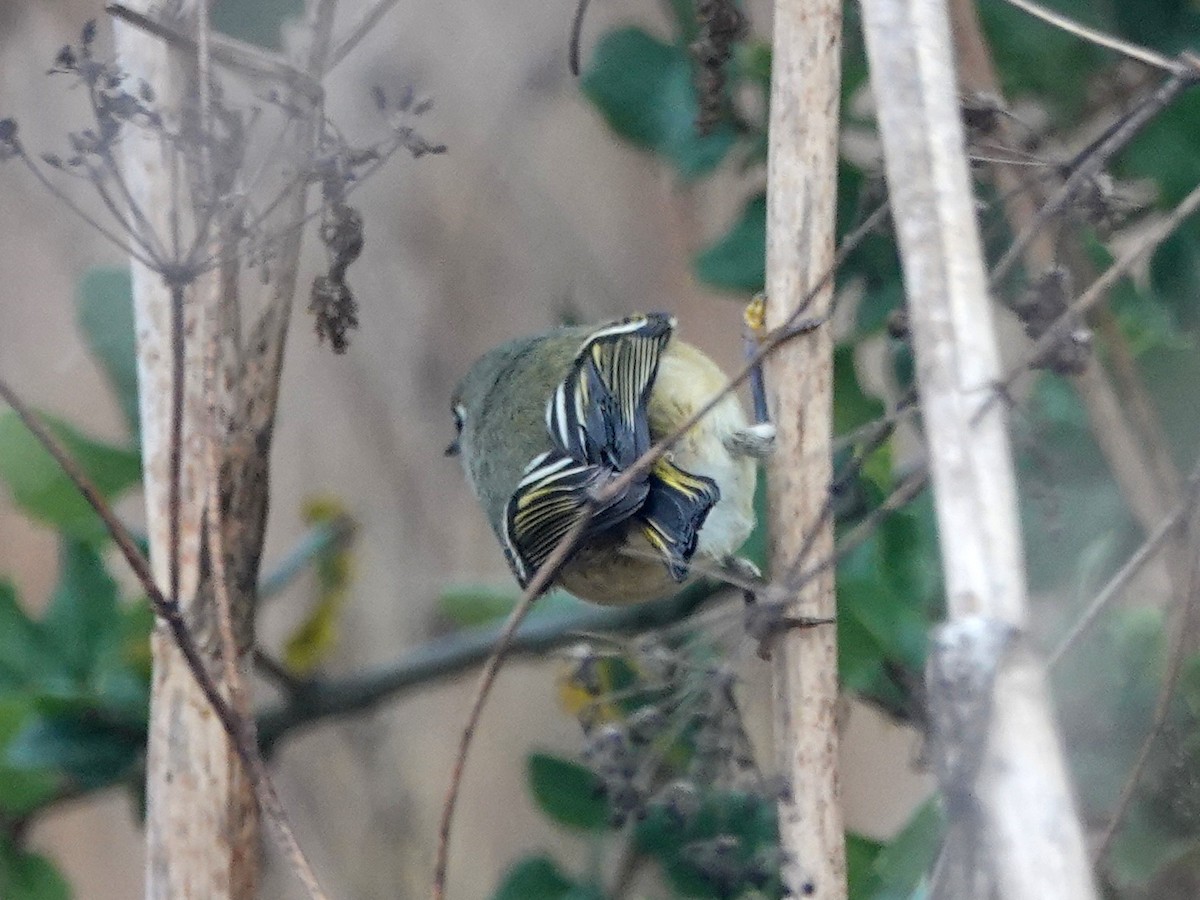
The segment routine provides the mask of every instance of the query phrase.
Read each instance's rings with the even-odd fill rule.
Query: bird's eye
[[[465,421],[465,407],[460,403],[456,403],[452,408],[456,429],[456,437],[445,450],[445,456],[455,456],[459,454],[461,448],[460,443],[461,436]]]

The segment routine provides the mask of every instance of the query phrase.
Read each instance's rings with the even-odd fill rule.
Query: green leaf
[[[51,861],[39,855],[21,850],[3,839],[0,843],[0,896],[7,900],[70,900],[71,892],[69,884]]]
[[[210,20],[214,28],[233,37],[270,49],[282,49],[281,27],[287,22],[300,16],[304,9],[303,0],[259,0],[253,3],[247,3],[242,0],[216,0],[210,8]]]
[[[1145,382],[1152,390],[1152,397],[1177,464],[1184,472],[1194,466],[1196,449],[1200,444],[1200,415],[1196,414],[1196,385],[1200,383],[1200,349],[1161,348],[1144,356],[1138,362]],[[1200,295],[1200,284],[1190,301],[1196,306],[1195,298]]]
[[[747,202],[739,218],[725,235],[694,258],[693,269],[697,278],[714,287],[744,293],[761,292],[765,284],[766,194],[760,194]]]
[[[834,389],[834,429],[837,434],[845,434],[882,416],[885,411],[884,404],[878,399],[864,393],[860,385],[855,360],[855,349],[853,344],[842,344],[835,349],[833,367]]]
[[[1046,373],[1035,382],[1025,417],[1018,421],[1018,446],[1026,449],[1017,455],[1023,532],[1030,585],[1037,592],[1079,583],[1078,563],[1087,549],[1106,537],[1113,540],[1112,564],[1105,569],[1086,573],[1093,579],[1108,578],[1117,563],[1136,547],[1138,528],[1129,513],[1093,435],[1086,414],[1068,380]]]
[[[923,804],[914,814],[901,832],[877,854],[873,867],[881,887],[873,900],[908,900],[932,866],[940,847],[945,825],[945,817],[940,803],[935,796]]]
[[[628,28],[608,32],[597,46],[590,66],[581,79],[582,89],[615,131],[636,146],[664,155],[684,178],[694,178],[718,166],[734,143],[735,133],[730,123],[721,123],[711,134],[699,135],[695,127],[698,104],[692,77],[691,61],[685,45],[668,44],[637,28]]]
[[[1134,305],[1127,302],[1118,307],[1124,325],[1130,318],[1140,330],[1152,329],[1158,332],[1167,332],[1177,347],[1180,336],[1177,331],[1181,327],[1196,329],[1200,324],[1200,314],[1194,301],[1197,291],[1200,287],[1200,229],[1190,222],[1185,224],[1158,247],[1150,258],[1150,300],[1144,300],[1135,311],[1128,308]],[[1123,299],[1125,294],[1132,294],[1141,299],[1142,291],[1125,281],[1117,289],[1116,298]],[[1167,322],[1150,320],[1147,307],[1154,308]],[[1141,313],[1135,319],[1132,314]]]
[[[1162,678],[1164,653],[1163,616],[1162,611],[1145,607],[1110,611],[1069,652],[1052,674],[1060,723],[1084,807],[1095,815],[1106,815],[1118,797],[1150,724]],[[1079,609],[1066,618],[1068,624],[1075,622]],[[1081,596],[1078,608],[1089,598]]]
[[[1166,868],[1177,865],[1191,856],[1191,869],[1200,857],[1200,842],[1195,833],[1181,834],[1168,830],[1145,802],[1135,802],[1129,811],[1114,842],[1109,860],[1109,868],[1116,886],[1133,895],[1147,896],[1144,891],[1145,887]],[[1142,891],[1133,890],[1140,886]]]
[[[880,880],[874,869],[875,862],[883,846],[881,843],[856,834],[848,833],[846,837],[846,848],[849,900],[873,900],[880,886]]]
[[[33,716],[9,743],[5,758],[8,764],[16,769],[33,770],[57,769],[66,773],[85,787],[100,787],[120,780],[135,762],[144,748],[145,735],[131,730],[120,729],[78,716]]]
[[[634,845],[641,852],[658,860],[671,885],[683,896],[713,898],[741,895],[728,891],[729,885],[714,884],[705,874],[697,855],[697,849],[719,837],[733,847],[725,853],[723,868],[730,872],[732,879],[747,887],[765,874],[767,883],[759,885],[766,896],[779,896],[779,872],[763,872],[764,858],[773,856],[779,845],[775,805],[768,797],[732,790],[714,790],[703,791],[699,810],[684,819],[667,805],[652,804],[634,830]]]
[[[919,674],[924,668],[928,626],[941,606],[941,571],[932,503],[927,495],[915,500],[905,511],[889,515],[870,538],[846,555],[837,570],[837,590],[839,614],[839,673],[846,687],[879,702],[898,715],[908,714],[911,703],[899,673]]]
[[[33,707],[28,697],[11,694],[0,694],[0,817],[18,817],[33,811],[55,796],[58,780],[53,773],[46,771],[16,769],[3,764],[4,749],[13,736],[19,732],[33,712]]]
[[[1099,66],[1106,63],[1104,53],[1088,42],[1052,25],[1030,19],[1027,14],[1004,3],[992,2],[979,4],[979,12],[996,57],[996,67],[1002,77],[1002,94],[1012,100],[1031,94],[1036,95],[1040,103],[1051,105],[1055,122],[1062,120],[1062,127],[1068,127],[1077,116],[1084,111],[1093,77]],[[1111,23],[1097,17],[1097,10],[1109,7],[1086,0],[1060,0],[1055,5],[1056,11],[1083,23],[1111,31]]]
[[[56,462],[11,410],[0,414],[0,479],[6,483],[15,503],[28,515],[80,540],[97,543],[105,539],[107,533],[101,521]],[[142,475],[138,453],[90,439],[65,422],[48,416],[41,419],[104,497],[111,499],[137,483]]]
[[[22,606],[12,585],[0,580],[0,684],[23,688],[35,682],[44,687],[67,687],[70,682],[56,645],[40,624],[31,619]]]
[[[106,646],[119,641],[121,622],[116,583],[109,575],[99,554],[92,545],[65,536],[60,543],[60,557],[59,580],[41,623],[44,633],[57,644],[59,656],[64,660],[74,676],[82,682],[90,677],[101,654]]]
[[[500,886],[492,896],[492,900],[567,900],[572,897],[577,885],[563,874],[555,861],[545,856],[533,856],[520,860],[506,874]]]
[[[1121,36],[1141,44],[1151,46],[1163,53],[1173,54],[1181,50],[1192,49],[1200,39],[1200,11],[1192,0],[1126,0],[1109,8]]]
[[[574,762],[545,754],[533,753],[527,759],[527,775],[531,791],[540,809],[555,822],[568,827],[584,830],[601,830],[607,827],[609,820],[609,809],[604,795],[602,782],[591,770]]]
[[[88,271],[81,281],[77,296],[77,321],[92,354],[103,369],[128,424],[134,445],[138,443],[140,422],[138,400],[137,365],[131,277],[128,268],[97,267]]]

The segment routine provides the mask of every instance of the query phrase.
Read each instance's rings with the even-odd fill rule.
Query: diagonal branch
[[[1051,220],[1063,212],[1082,188],[1099,175],[1112,157],[1131,142],[1162,110],[1187,89],[1200,82],[1200,68],[1188,65],[1184,70],[1170,76],[1156,89],[1110,126],[1104,134],[1076,156],[1067,167],[1070,174],[1059,188],[1038,211],[1036,215],[1016,237],[1010,246],[993,267],[989,279],[989,286],[995,287],[1003,282],[1031,243]]]
[[[257,750],[253,726],[226,701],[203,660],[200,651],[176,601],[161,592],[152,574],[149,561],[144,557],[131,535],[99,491],[62,445],[5,381],[0,380],[0,396],[14,411],[42,446],[54,459],[100,518],[137,578],[158,617],[165,622],[189,669],[238,755],[249,771],[261,804],[275,827],[285,851],[292,857],[296,852],[303,858],[268,770]],[[311,897],[321,900],[325,897],[307,863],[299,873]]]
[[[1048,656],[1047,668],[1054,669],[1062,658],[1095,621],[1098,615],[1115,599],[1119,597],[1132,580],[1171,538],[1182,521],[1191,513],[1200,498],[1200,464],[1198,464],[1187,481],[1184,497],[1177,505],[1147,536],[1142,544],[1117,571],[1089,603],[1070,630]]]
[[[1029,0],[1005,0],[1011,5],[1039,19],[1092,43],[1106,48],[1171,74],[1179,74],[1185,70],[1186,64],[1162,55],[1146,47],[1126,41],[1080,23],[1058,12],[1047,9]]]
[[[1197,613],[1200,609],[1200,518],[1192,515],[1187,544],[1188,562],[1185,590],[1175,611],[1175,621],[1167,658],[1167,668],[1157,696],[1150,727],[1141,745],[1133,766],[1128,775],[1109,821],[1103,830],[1095,852],[1095,858],[1099,863],[1106,859],[1131,804],[1154,745],[1164,729],[1183,668],[1189,636],[1194,626]]]

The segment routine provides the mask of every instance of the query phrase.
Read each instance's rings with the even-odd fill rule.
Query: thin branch
[[[58,440],[4,381],[0,379],[0,396],[14,411],[46,451],[52,456],[99,517],[134,573],[158,617],[165,622],[193,677],[251,776],[260,804],[275,827],[285,852],[303,857],[267,768],[256,748],[252,725],[225,700],[204,663],[199,650],[175,599],[164,596],[155,581],[148,562],[103,496]],[[312,898],[322,900],[326,898],[310,869],[303,869],[298,874]]]
[[[75,462],[61,444],[4,380],[0,379],[0,398],[10,406],[42,446],[55,460],[76,488],[100,518],[148,596],[157,613],[167,621],[178,615],[177,604],[164,597],[155,584],[149,565],[126,526],[115,515],[105,499],[86,474]]]
[[[323,89],[319,82],[294,67],[283,57],[251,44],[220,34],[211,34],[210,49],[212,61],[240,74],[282,82],[318,104],[323,98]],[[177,49],[194,56],[199,52],[196,40],[164,23],[120,3],[109,3],[104,10],[111,16],[163,40]]]
[[[41,185],[85,223],[94,229],[103,237],[115,246],[148,268],[157,268],[158,264],[153,258],[135,249],[115,234],[108,228],[82,209],[73,199],[50,180],[29,157],[22,144],[16,143],[16,151],[24,163]]]
[[[184,319],[184,286],[173,282],[170,286],[171,394],[168,445],[169,466],[168,481],[168,596],[179,603],[180,561],[179,555],[180,541],[183,440],[184,372],[185,362]]]
[[[1172,536],[1182,520],[1191,512],[1200,497],[1200,463],[1188,478],[1183,500],[1164,518],[1146,538],[1141,545],[1109,580],[1090,602],[1068,633],[1061,640],[1049,656],[1047,662],[1048,668],[1054,669],[1064,656],[1107,606],[1124,591],[1130,582],[1167,542]]]
[[[332,521],[319,523],[310,527],[281,561],[259,581],[257,595],[260,600],[279,594],[309,568],[316,559],[332,551],[346,546],[352,539],[357,526],[349,516],[341,516]]]
[[[164,261],[166,257],[160,246],[156,246],[157,240],[153,230],[139,218],[143,225],[136,229],[125,217],[103,181],[106,169],[89,166],[91,173],[91,185],[109,213],[118,224],[123,232],[127,233],[147,257]],[[115,161],[110,154],[105,154],[102,159],[107,171],[120,186],[128,208],[133,212],[141,213],[128,196],[128,192],[123,185],[120,171],[116,168]]]
[[[107,150],[102,156],[105,165],[111,174],[131,215],[136,228],[130,228],[130,232],[151,258],[159,260],[159,270],[168,261],[169,257],[156,231],[147,218],[141,206],[134,197],[114,157]],[[96,189],[111,207],[114,215],[120,216],[116,211],[116,203],[108,197],[101,185],[97,182]]]
[[[830,559],[807,571],[802,570],[821,529],[833,514],[836,492],[858,475],[870,454],[883,445],[892,435],[897,424],[904,415],[917,408],[917,397],[915,391],[910,391],[897,405],[895,409],[880,419],[865,425],[848,435],[835,438],[832,443],[832,452],[836,453],[851,443],[859,444],[853,456],[842,469],[833,475],[828,494],[812,529],[794,555],[788,569],[778,581],[785,592],[793,592],[813,577],[839,561],[845,553],[862,542],[870,532],[869,528],[861,540],[847,546],[845,550],[839,549]],[[905,504],[915,496],[917,492],[907,495],[906,477],[873,513],[882,513],[880,517],[872,520],[877,523],[887,513]],[[856,532],[871,516],[855,527]],[[898,496],[904,498],[889,506]]]
[[[268,754],[287,734],[325,719],[361,713],[394,696],[439,680],[456,676],[484,662],[493,653],[504,623],[453,634],[426,642],[394,662],[376,669],[333,679],[295,680],[284,686],[290,695],[284,702],[258,715],[259,744]],[[660,601],[623,607],[588,607],[572,612],[543,614],[527,618],[516,631],[508,647],[507,656],[539,654],[564,645],[587,633],[630,633],[661,628],[684,619],[724,588],[722,584],[703,581],[691,584],[672,597]]]
[[[1135,266],[1142,257],[1159,246],[1189,217],[1200,208],[1200,186],[1197,186],[1162,220],[1144,233],[1134,245],[1128,249],[1115,261],[1052,323],[1026,353],[1021,362],[1011,367],[999,384],[1001,390],[993,393],[979,410],[978,416],[1022,374],[1033,369],[1042,358],[1060,342],[1066,338],[1083,315],[1104,297],[1108,290]]]
[[[582,30],[590,0],[577,0],[570,31],[568,50],[568,58],[569,70],[573,76],[578,77],[581,71],[581,48]]]
[[[573,553],[589,521],[593,509],[603,500],[597,499],[587,505],[575,523],[557,544],[550,555],[537,571],[506,621],[497,639],[496,645],[481,674],[472,705],[462,732],[452,768],[450,782],[444,801],[438,831],[438,839],[432,889],[433,900],[443,900],[449,857],[449,844],[451,828],[467,757],[483,708],[518,626],[532,608],[533,604],[549,587],[561,568]]]
[[[1182,670],[1188,641],[1200,602],[1200,521],[1193,517],[1189,545],[1189,555],[1186,590],[1177,609],[1176,624],[1168,653],[1168,666],[1157,697],[1150,727],[1140,747],[1134,764],[1124,784],[1112,815],[1099,840],[1094,856],[1097,863],[1105,860],[1132,801],[1154,744],[1163,731]]]
[[[1164,56],[1148,48],[1124,40],[1082,24],[1060,13],[1045,8],[1029,0],[1005,0],[1011,5],[1037,18],[1085,40],[1174,75],[1182,74],[1187,68],[1187,64],[1175,59]]]
[[[1170,76],[1153,92],[1120,118],[1096,141],[1079,154],[1068,167],[1071,172],[1060,187],[1039,210],[1035,218],[1017,236],[1008,249],[993,267],[989,277],[989,286],[993,288],[1000,284],[1021,257],[1027,247],[1037,236],[1048,222],[1065,210],[1080,189],[1097,176],[1112,157],[1131,142],[1141,130],[1182,92],[1200,81],[1200,71],[1189,66],[1185,71]]]
[[[1127,343],[1108,310],[1101,306],[1092,318],[1103,336],[1109,367],[1096,360],[1072,379],[1121,494],[1144,530],[1153,527],[1171,507],[1180,479],[1171,459],[1163,430],[1152,410],[1140,375],[1136,372]],[[949,0],[956,61],[963,90],[998,99],[997,106],[1003,107],[1004,99],[991,48],[983,29],[975,0]],[[1065,262],[1075,284],[1091,282],[1098,274],[1076,235],[1067,229],[1043,230],[1021,253],[1028,278],[1034,278]],[[1003,209],[1011,234],[1019,234],[1038,217],[1038,204],[1034,194],[1015,190],[1028,179],[1009,164],[999,163],[990,167],[993,185],[1004,194]],[[1019,143],[1008,116],[998,116],[987,134],[1002,147]],[[1056,164],[1046,171],[1048,192],[1053,192],[1071,167]]]
[[[329,70],[336,68],[349,54],[370,32],[378,23],[396,4],[398,0],[379,0],[365,12],[350,30],[348,35],[330,52]]]
[[[252,651],[253,664],[260,674],[273,683],[289,698],[289,708],[294,705],[293,701],[311,685],[316,683],[310,679],[298,677],[291,672],[284,664],[259,647],[255,647]],[[270,751],[262,736],[261,720],[258,729],[260,752],[266,754]]]

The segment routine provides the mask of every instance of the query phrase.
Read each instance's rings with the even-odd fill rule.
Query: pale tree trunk
[[[222,673],[202,536],[208,485],[205,446],[209,436],[204,356],[217,282],[211,273],[173,291],[162,274],[132,261],[147,524],[153,573],[165,596],[177,599],[215,682],[232,705],[243,706],[244,694]],[[146,895],[151,898],[244,898],[256,895],[258,879],[258,816],[252,786],[235,751],[169,632],[160,626],[151,639],[154,660],[147,764]],[[168,258],[176,257],[195,237],[189,185],[197,175],[179,153],[152,133],[129,132],[124,141],[126,172],[133,200],[148,220],[139,231],[146,240],[157,240]],[[163,115],[177,116],[189,90],[195,90],[196,60],[168,47],[165,41],[118,22],[114,26],[120,64],[127,73],[153,86]],[[183,305],[182,444],[173,447],[173,303]],[[172,539],[172,453],[179,452],[178,536]],[[179,21],[190,29],[197,20],[197,4],[186,3]],[[173,543],[177,572],[171,576]]]
[[[132,222],[161,268],[132,262],[148,536],[154,578],[169,601],[177,599],[204,664],[227,703],[246,717],[250,704],[243,685],[253,643],[255,593],[269,501],[269,457],[287,327],[295,287],[310,160],[320,114],[309,93],[293,98],[292,135],[283,158],[284,182],[295,186],[269,227],[276,237],[272,294],[243,344],[240,339],[237,247],[223,247],[220,215],[214,219],[202,256],[221,255],[222,265],[195,278],[172,270],[197,237],[191,189],[225,173],[210,172],[203,139],[182,154],[152,131],[125,134],[123,148]],[[146,896],[155,900],[250,898],[257,896],[259,877],[259,806],[241,758],[171,635],[160,626],[151,640],[154,660],[147,767],[147,841]],[[204,0],[183,3],[164,34],[185,36],[165,38],[119,21],[114,26],[120,66],[134,79],[152,85],[160,114],[178,117],[185,103],[191,103],[202,134],[207,126],[208,38]],[[312,0],[298,72],[311,85],[319,80],[328,51],[335,0]],[[263,769],[256,778],[288,857],[312,896],[321,896]],[[181,394],[175,393],[174,372],[180,371]],[[133,11],[152,16],[150,6]]]
[[[1090,900],[1096,894],[1047,696],[1043,666],[1023,638],[1029,617],[1005,406],[994,394],[1001,375],[968,171],[946,11],[939,0],[864,0],[863,7],[872,90],[876,101],[892,209],[901,252],[946,583],[948,609],[952,622],[981,617],[1017,634],[1016,645],[999,659],[982,757],[974,786],[982,811],[983,841],[999,896],[1008,900]]]
[[[815,286],[823,281],[834,261],[842,6],[839,0],[779,0],[775,3],[768,170],[767,325],[775,329],[792,320]],[[836,708],[838,696],[836,625],[827,624],[785,632],[774,646],[774,705],[778,756],[791,790],[778,809],[786,885],[792,896],[834,900],[847,896],[844,835],[837,762]],[[764,366],[779,443],[769,471],[771,558],[775,574],[797,568],[797,562],[827,560],[833,549],[832,526],[826,505],[831,478],[832,338],[828,324],[792,340],[772,355]],[[833,572],[824,567],[800,589],[791,608],[794,616],[835,617]],[[830,307],[832,285],[827,279],[799,317],[821,316]]]

